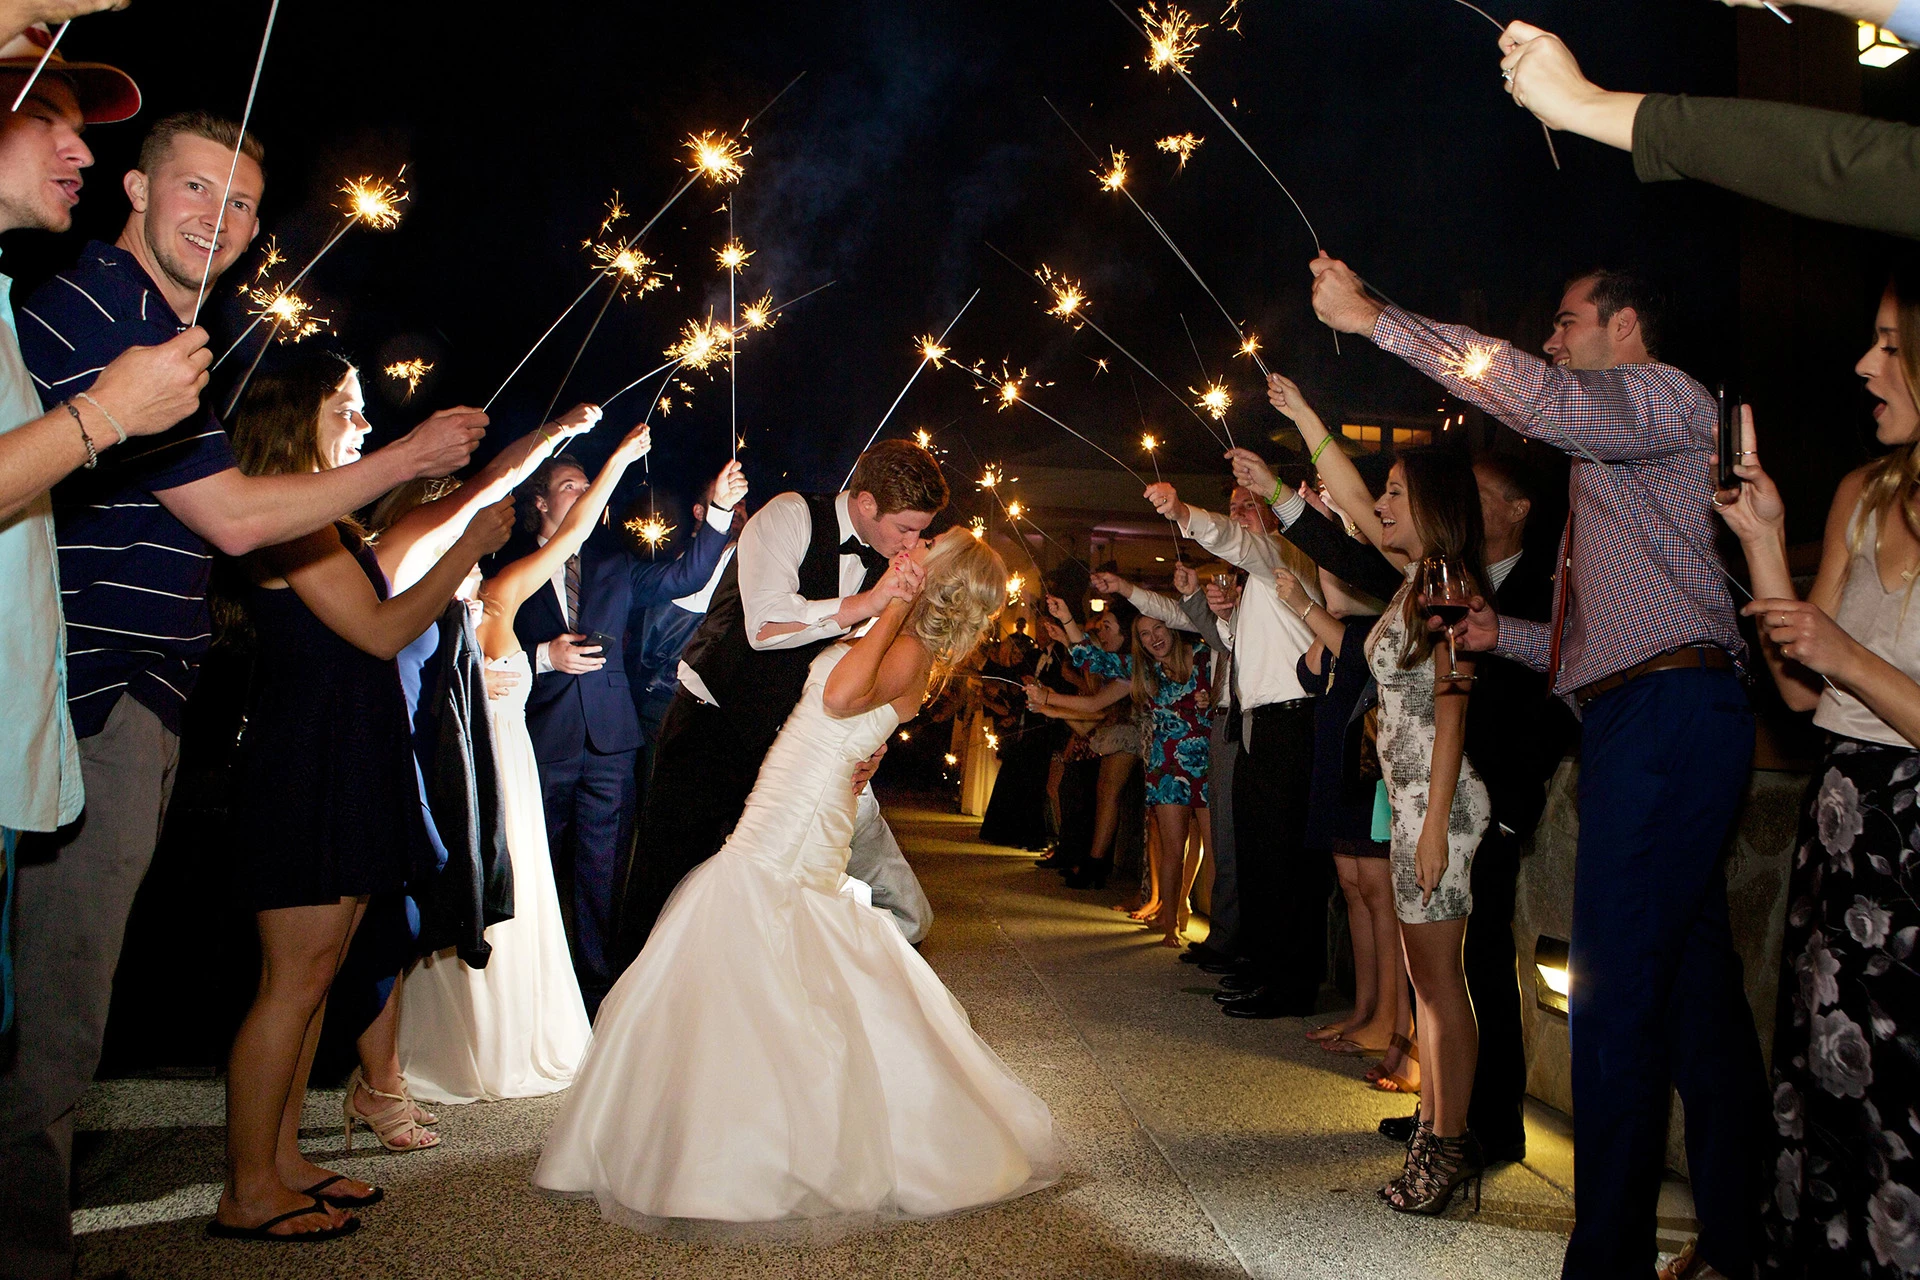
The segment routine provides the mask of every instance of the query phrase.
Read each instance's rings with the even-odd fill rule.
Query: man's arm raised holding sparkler
[[[1120,596],[1142,613],[1176,629],[1194,631],[1199,630],[1189,619],[1177,601],[1139,586],[1113,573],[1095,571],[1090,578],[1093,589],[1099,593]]]

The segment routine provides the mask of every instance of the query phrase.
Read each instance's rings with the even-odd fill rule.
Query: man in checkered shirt
[[[1717,403],[1694,379],[1657,360],[1660,314],[1654,293],[1630,274],[1597,270],[1568,285],[1542,360],[1459,326],[1442,326],[1373,300],[1346,265],[1324,256],[1313,263],[1315,312],[1335,330],[1363,335],[1523,435],[1571,455],[1570,523],[1562,540],[1553,625],[1497,617],[1481,601],[1461,630],[1461,647],[1494,651],[1545,672],[1582,715],[1579,837],[1570,961],[1577,1217],[1562,1277],[1651,1275],[1671,1081],[1683,1097],[1702,1260],[1729,1277],[1753,1273],[1766,1095],[1760,1051],[1730,931],[1721,852],[1749,778],[1754,724],[1737,665],[1746,656],[1714,542],[1713,503]]]

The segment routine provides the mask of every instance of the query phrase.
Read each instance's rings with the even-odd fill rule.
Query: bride
[[[1050,1113],[971,1029],[965,1012],[883,912],[869,906],[844,874],[855,817],[854,769],[917,712],[928,691],[975,647],[1005,600],[1006,569],[996,552],[961,528],[912,553],[925,577],[917,598],[895,598],[861,639],[828,647],[814,659],[803,695],[767,756],[741,819],[725,846],[678,885],[641,953],[602,1005],[591,1045],[534,1174],[535,1185],[552,1193],[595,1196],[608,1220],[644,1227],[672,1218],[754,1222],[860,1216],[921,1217],[982,1205],[1035,1190],[1057,1176],[1059,1159]]]

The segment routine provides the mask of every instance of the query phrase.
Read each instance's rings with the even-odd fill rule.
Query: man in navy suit
[[[525,714],[540,771],[548,836],[568,911],[569,937],[581,990],[591,1016],[614,980],[607,961],[618,863],[631,838],[635,758],[642,739],[619,639],[634,609],[688,595],[709,580],[727,544],[733,508],[748,488],[737,462],[728,462],[710,488],[707,514],[678,558],[658,563],[636,555],[611,533],[597,530],[577,555],[562,564],[550,585],[529,596],[515,617],[515,630],[536,671]],[[552,537],[590,481],[579,461],[563,454],[548,461],[528,483],[532,497],[524,524],[540,546]]]

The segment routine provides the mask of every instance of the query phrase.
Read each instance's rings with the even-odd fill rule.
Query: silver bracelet
[[[62,402],[62,406],[71,414],[76,423],[88,457],[83,466],[87,469],[96,469],[99,459],[98,453],[87,431],[80,412],[70,399]]]
[[[84,400],[95,408],[106,418],[118,437],[116,443],[125,443],[128,438],[128,432],[109,411],[87,392],[83,391],[76,394],[75,399]]]

